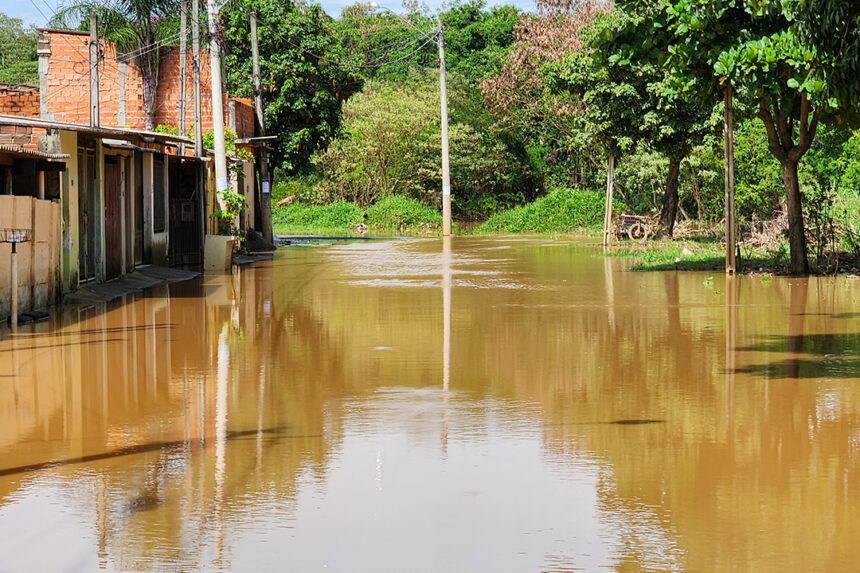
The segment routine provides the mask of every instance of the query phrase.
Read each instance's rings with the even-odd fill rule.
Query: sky
[[[68,3],[61,0],[0,0],[0,11],[8,16],[21,19],[26,26],[30,24],[40,27],[45,27],[47,21],[60,6]],[[319,2],[329,15],[337,17],[343,8],[355,3],[355,0],[324,0]],[[488,5],[505,4],[512,4],[526,11],[534,11],[535,7],[534,0],[511,0],[507,1],[493,0],[488,0]],[[405,13],[397,0],[389,0],[389,2],[379,2],[380,5],[399,13]],[[433,11],[438,10],[442,4],[442,0],[423,0],[425,4]],[[205,4],[205,0],[201,0],[201,4]]]

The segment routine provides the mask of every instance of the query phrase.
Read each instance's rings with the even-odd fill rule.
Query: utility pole
[[[266,136],[261,85],[256,12],[250,14],[250,25],[252,54],[253,84],[257,135],[262,137]],[[260,169],[260,183],[261,191],[260,195],[262,231],[264,237],[269,243],[273,243],[273,234],[271,216],[271,199],[270,188],[271,184],[268,167],[267,152],[264,139],[259,149]]]
[[[736,272],[735,239],[736,230],[735,223],[734,194],[735,189],[734,172],[733,108],[733,99],[732,86],[729,82],[724,89],[724,114],[725,193],[726,237],[726,273],[733,276]]]
[[[223,200],[223,192],[228,189],[224,127],[220,50],[218,39],[218,27],[215,0],[207,0],[210,56],[212,107],[212,119],[214,140],[216,187],[216,198],[220,209],[224,209]]]
[[[440,20],[438,27],[437,43],[439,51],[440,79],[441,117],[442,157],[443,229],[443,236],[450,236],[452,227],[451,218],[451,193],[449,157],[448,118],[444,39],[443,28]]]
[[[202,140],[201,108],[199,52],[200,43],[199,40],[199,0],[192,0],[192,63],[194,90],[194,128],[195,156],[202,157],[203,153]]]
[[[603,232],[603,246],[605,247],[609,245],[611,238],[612,214],[613,195],[614,185],[614,172],[615,156],[611,152],[608,159],[605,205],[605,212]]]
[[[90,37],[89,54],[90,76],[90,126],[95,127],[99,127],[99,103],[98,86],[99,82],[98,65],[98,34],[97,30],[98,20],[96,15],[90,15]]]
[[[186,86],[186,62],[187,40],[187,0],[182,0],[180,4],[180,54],[179,65],[180,69],[179,100],[179,114],[178,129],[180,137],[185,135]],[[179,155],[184,156],[184,144],[179,143]]]

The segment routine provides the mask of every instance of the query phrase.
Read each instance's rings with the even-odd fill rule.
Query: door
[[[120,196],[121,174],[118,156],[105,156],[104,160],[105,228],[105,269],[106,281],[118,277],[122,274],[122,216]]]
[[[98,220],[97,173],[95,149],[91,147],[78,147],[78,198],[79,218],[78,237],[79,259],[79,282],[86,282],[96,277],[96,232]]]
[[[134,264],[138,265],[143,263],[144,255],[144,237],[143,230],[144,226],[143,207],[143,154],[136,150],[134,153],[133,178],[133,191],[134,213],[133,217],[134,225]]]

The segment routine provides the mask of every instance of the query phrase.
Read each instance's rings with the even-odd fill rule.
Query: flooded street
[[[161,287],[106,305],[59,314],[49,322],[0,333],[0,571],[187,570],[281,571],[845,571],[857,569],[860,549],[860,281],[843,278],[740,278],[728,283],[722,273],[639,273],[580,240],[454,238],[363,242],[283,249],[268,264]]]

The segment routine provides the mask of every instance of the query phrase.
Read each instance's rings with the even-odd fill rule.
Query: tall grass
[[[522,232],[545,233],[562,233],[579,229],[598,228],[602,223],[604,208],[604,196],[595,192],[561,188],[552,191],[547,195],[527,205],[513,208],[496,214],[476,229],[476,233],[518,233]]]

